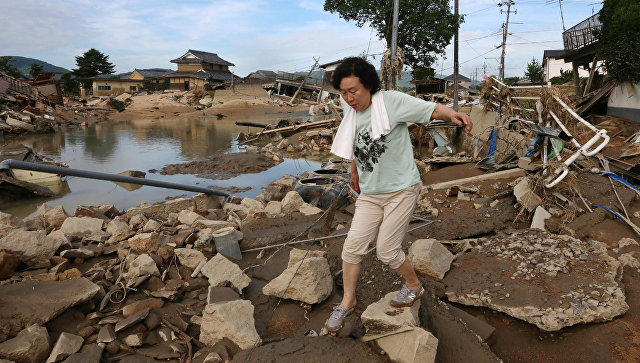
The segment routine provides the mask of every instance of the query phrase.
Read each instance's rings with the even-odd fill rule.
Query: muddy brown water
[[[167,165],[206,159],[217,155],[242,151],[245,147],[237,142],[239,132],[255,132],[255,128],[235,125],[235,121],[248,121],[264,123],[275,123],[280,118],[305,117],[304,113],[300,113],[236,114],[219,120],[215,118],[195,117],[188,119],[135,120],[118,122],[108,121],[85,127],[63,129],[53,134],[29,135],[8,140],[0,140],[0,145],[18,143],[23,144],[57,161],[66,163],[72,168],[116,174],[128,170],[137,170],[147,172],[146,178],[196,186],[225,189],[234,188],[231,194],[243,197],[256,197],[261,191],[261,187],[287,174],[293,175],[320,168],[320,163],[303,159],[285,158],[284,162],[258,173],[244,174],[231,178],[214,180],[187,174],[163,175],[148,172],[153,169],[159,170]],[[35,198],[0,204],[0,210],[22,217],[33,214],[42,203],[61,205],[68,211],[74,211],[77,205],[113,204],[121,210],[136,206],[143,202],[153,203],[180,196],[191,196],[196,193],[145,186],[123,186],[111,182],[73,177],[65,177],[66,182],[57,186],[58,197],[50,198]]]

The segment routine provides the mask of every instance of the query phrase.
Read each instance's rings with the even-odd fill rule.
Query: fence
[[[584,20],[578,24],[567,30],[563,34],[564,49],[568,51],[573,51],[596,42],[597,40],[595,33],[596,30],[600,29],[601,25],[599,18],[599,13]]]

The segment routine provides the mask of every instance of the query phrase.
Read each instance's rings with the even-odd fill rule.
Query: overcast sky
[[[292,71],[308,70],[314,62],[313,57],[320,57],[320,64],[365,52],[376,54],[383,52],[386,46],[385,42],[376,38],[368,27],[359,28],[324,10],[322,0],[182,0],[138,0],[134,1],[114,0],[24,0],[16,1],[2,0],[0,4],[0,22],[5,30],[0,33],[0,55],[16,55],[36,58],[70,69],[76,67],[74,57],[93,47],[108,55],[117,72],[126,72],[138,68],[176,68],[170,61],[191,49],[213,52],[236,65],[231,70],[241,77],[257,69]],[[527,63],[534,57],[541,61],[544,49],[562,49],[562,24],[558,0],[516,0],[510,20],[506,67],[506,76],[522,76]],[[477,67],[479,77],[486,62],[487,73],[497,74],[500,51],[494,48],[501,43],[500,29],[507,15],[501,13],[496,1],[482,0],[460,0],[460,13],[467,15],[460,31],[460,73],[472,78]],[[563,5],[565,24],[568,28],[599,11],[601,4],[595,0],[564,0]],[[453,46],[449,45],[445,59],[433,65],[438,73],[450,74],[453,70]],[[371,60],[379,68],[380,55]]]

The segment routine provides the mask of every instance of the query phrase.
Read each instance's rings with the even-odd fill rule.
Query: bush
[[[551,83],[555,85],[558,84],[565,84],[565,83],[573,81],[573,74],[572,70],[563,71],[561,68],[560,72],[561,74],[560,76],[552,77],[550,80]]]
[[[109,104],[110,107],[120,112],[124,111],[125,107],[125,103],[122,101],[121,101],[114,99],[110,99]]]
[[[599,58],[603,59],[608,74],[618,81],[636,83],[640,82],[640,36],[640,2],[636,0],[604,0],[599,18],[602,25],[601,29],[596,33],[598,40],[598,52]]]

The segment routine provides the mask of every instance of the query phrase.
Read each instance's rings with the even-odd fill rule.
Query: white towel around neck
[[[356,129],[356,111],[345,103],[344,116],[338,129],[333,143],[331,149],[331,153],[342,158],[352,160],[354,159],[353,148]],[[377,140],[382,136],[387,134],[391,131],[388,116],[381,91],[377,91],[372,97],[371,112],[371,117],[372,139]]]

